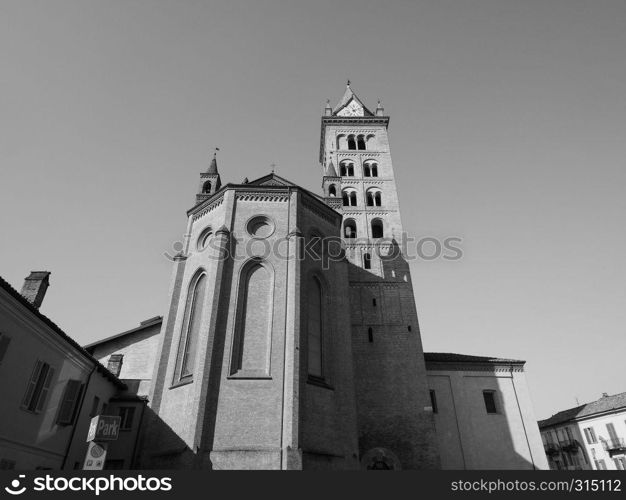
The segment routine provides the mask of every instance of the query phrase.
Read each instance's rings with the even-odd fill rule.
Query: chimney
[[[31,271],[30,275],[25,279],[21,294],[28,301],[37,309],[41,306],[49,284],[49,277],[51,273],[46,271]]]
[[[603,398],[609,397],[609,394],[605,392],[603,392],[602,395]]]

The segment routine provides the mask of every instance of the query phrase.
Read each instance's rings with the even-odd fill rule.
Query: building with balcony
[[[626,392],[610,396],[606,393],[598,400],[573,408],[562,411],[539,423],[544,448],[551,470],[626,470]]]

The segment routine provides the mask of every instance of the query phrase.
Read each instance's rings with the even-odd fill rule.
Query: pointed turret
[[[216,154],[219,148],[215,148],[214,154],[210,164],[206,172],[200,174],[200,183],[198,192],[196,196],[196,203],[200,203],[214,194],[221,188],[221,180],[217,165]]]
[[[216,157],[216,153],[215,151],[213,157],[207,172],[208,174],[219,175],[218,173]]]
[[[376,110],[376,116],[384,116],[384,108],[380,100],[378,100],[378,102]]]
[[[330,198],[336,198],[341,185],[341,178],[337,174],[332,158],[332,151],[329,156],[329,159],[324,168],[324,174],[323,178],[322,187],[325,197]],[[338,208],[334,206],[333,208]]]
[[[337,177],[337,173],[334,164],[332,160],[332,155],[328,163],[327,163],[325,171],[325,176],[332,177]]]

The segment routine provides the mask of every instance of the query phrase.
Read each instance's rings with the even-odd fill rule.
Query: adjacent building
[[[125,383],[114,375],[48,318],[38,311],[49,285],[50,272],[32,272],[26,279],[21,294],[0,277],[0,389],[2,396],[2,410],[0,414],[0,469],[81,469],[87,449],[86,437],[91,418],[99,414],[123,415],[123,434],[119,441],[109,446],[108,465],[113,468],[131,467],[134,456],[136,441],[145,401],[128,392]]]
[[[539,421],[539,426],[546,455],[551,469],[560,470],[626,470],[626,392],[614,395],[605,394],[598,400],[562,411],[545,420]]]

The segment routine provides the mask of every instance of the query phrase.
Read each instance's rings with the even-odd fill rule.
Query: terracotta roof
[[[523,364],[526,362],[522,360],[480,356],[468,355],[452,353],[445,353],[425,352],[424,357],[426,362],[453,362],[476,363],[508,363]]]
[[[552,416],[547,419],[538,422],[539,427],[547,427],[573,420],[575,420],[620,409],[626,410],[626,391],[615,395],[603,397],[595,401],[576,407],[561,411]]]
[[[65,341],[69,344],[87,359],[95,364],[96,369],[104,376],[121,389],[126,389],[126,385],[118,378],[108,370],[96,359],[73,339],[69,336],[58,326],[54,322],[44,315],[37,309],[6,281],[0,276],[0,288],[3,289],[17,301],[25,307],[36,317],[50,328]]]

